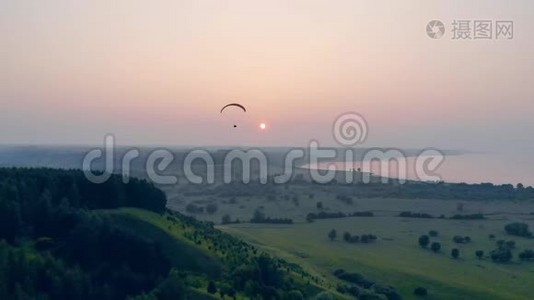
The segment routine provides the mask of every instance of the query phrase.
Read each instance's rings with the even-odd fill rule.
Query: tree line
[[[349,217],[373,217],[374,213],[370,211],[355,212],[351,213],[335,212],[330,212],[320,211],[322,212],[314,213],[308,213],[306,217],[307,222],[312,222],[313,220],[322,219],[344,218]]]

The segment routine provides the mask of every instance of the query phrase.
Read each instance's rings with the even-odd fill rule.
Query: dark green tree
[[[433,242],[431,245],[431,250],[436,253],[440,251],[441,249],[441,244],[438,242]]]
[[[494,250],[490,253],[491,260],[495,262],[504,263],[509,262],[512,258],[513,257],[512,253],[510,249],[506,249],[501,248]]]
[[[236,299],[236,292],[234,288],[230,287],[227,292],[228,296],[232,298],[232,299]]]
[[[529,225],[525,223],[517,222],[512,223],[508,224],[505,226],[505,230],[508,234],[517,236],[526,237],[532,237],[533,233],[529,230]]]
[[[213,203],[209,203],[206,207],[206,211],[210,214],[214,214],[218,209],[218,208],[217,204]]]
[[[419,296],[426,296],[428,293],[426,288],[420,287],[416,287],[414,290],[414,295]]]
[[[425,235],[421,235],[423,236],[420,236],[418,241],[419,245],[423,248],[425,248],[429,245],[430,241],[430,240],[429,236]]]
[[[527,249],[518,254],[519,259],[523,261],[529,261],[534,260],[534,251],[529,249]]]
[[[459,257],[460,253],[458,249],[457,248],[453,248],[451,251],[451,254],[452,258],[457,259]]]
[[[213,294],[217,293],[217,289],[216,285],[214,281],[209,281],[207,288],[207,292],[211,294]]]
[[[225,214],[224,216],[223,214],[222,220],[222,224],[230,224],[231,222],[231,218],[229,214]]]
[[[334,229],[332,229],[328,234],[329,239],[332,241],[334,241],[336,239],[337,235],[337,231]]]

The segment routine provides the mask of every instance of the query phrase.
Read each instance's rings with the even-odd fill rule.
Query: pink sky
[[[212,145],[306,145],[311,138],[332,146],[331,126],[335,116],[355,110],[367,119],[370,129],[366,146],[433,147],[480,150],[513,146],[533,148],[534,107],[534,5],[528,1],[335,1],[233,1],[166,1],[156,4],[146,1],[75,1],[1,1],[0,6],[0,34],[4,39],[0,57],[0,127],[0,143],[101,144],[105,133],[113,133],[121,144]],[[451,40],[450,26],[454,19],[514,20],[514,40]],[[248,113],[233,120],[219,114],[220,107],[229,102],[239,102],[247,106]],[[432,19],[443,20],[447,29],[446,35],[438,40],[427,38],[424,27]],[[257,125],[266,121],[269,130],[259,132]],[[230,125],[239,122],[235,129]]]

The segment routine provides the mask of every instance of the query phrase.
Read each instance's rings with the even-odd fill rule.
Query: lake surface
[[[452,155],[446,155],[444,160],[438,168],[430,175],[438,175],[443,181],[450,182],[458,182],[475,183],[490,182],[496,184],[506,184],[510,183],[515,185],[521,183],[527,186],[534,186],[534,154],[526,153],[515,153],[480,153]],[[356,170],[360,169],[363,172],[370,172],[376,175],[397,178],[405,173],[408,180],[416,180],[423,179],[417,174],[416,167],[415,158],[409,157],[405,159],[406,167],[402,167],[402,164],[392,163],[383,170],[384,165],[377,162],[371,163],[356,162],[353,164],[347,164],[344,162],[326,162],[313,165],[308,164],[302,167],[325,170],[331,165],[335,166],[337,170]]]

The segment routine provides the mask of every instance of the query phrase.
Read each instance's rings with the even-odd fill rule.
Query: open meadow
[[[534,226],[534,205],[533,201],[497,200],[473,201],[466,200],[342,197],[350,192],[342,187],[289,185],[272,187],[265,195],[228,196],[215,193],[210,195],[184,195],[177,191],[167,191],[169,196],[168,208],[188,213],[186,207],[191,203],[206,207],[211,203],[217,207],[216,211],[189,213],[199,219],[220,224],[223,216],[228,215],[232,221],[239,219],[239,224],[218,225],[218,228],[289,261],[297,263],[312,272],[318,274],[335,289],[341,281],[332,274],[338,269],[360,274],[371,281],[393,286],[405,299],[411,299],[415,288],[424,287],[429,292],[425,299],[531,299],[534,294],[534,262],[520,260],[517,255],[526,249],[534,249],[534,239],[508,235],[504,228],[506,224],[519,221]],[[491,252],[496,249],[498,240],[515,241],[511,261],[498,263],[491,260]],[[372,212],[372,216],[364,216],[307,220],[308,213],[327,213]],[[292,219],[292,224],[258,224],[249,222],[257,210],[271,218]],[[349,243],[343,239],[346,232],[352,235],[374,235],[378,238],[370,243],[355,242]],[[421,235],[429,235],[429,231],[434,231],[426,248],[420,247],[418,240]],[[400,217],[400,212],[429,214],[433,218]],[[483,219],[451,219],[455,215],[479,215],[483,215]],[[452,240],[455,236],[468,237],[470,241],[458,243]],[[430,243],[438,242],[441,247],[437,253],[431,250]],[[450,255],[453,248],[459,249],[459,256],[455,259]],[[328,235],[333,229],[338,233],[333,241]],[[476,251],[484,251],[478,258]]]
[[[360,273],[366,277],[379,282],[385,282],[394,286],[408,299],[412,297],[412,291],[419,286],[427,287],[429,294],[428,299],[531,299],[534,294],[534,264],[530,262],[519,262],[517,257],[507,264],[495,264],[488,256],[489,252],[495,248],[495,240],[490,240],[489,235],[494,234],[497,239],[516,240],[516,253],[525,248],[534,248],[534,240],[507,236],[503,229],[507,220],[472,220],[410,219],[389,216],[357,217],[339,219],[319,220],[309,224],[281,225],[251,224],[226,225],[219,228],[243,239],[257,246],[267,249],[280,256],[317,271],[330,279],[334,279],[332,272],[338,268]],[[438,254],[418,246],[418,237],[430,230],[438,230],[438,236],[430,240],[441,242],[442,248]],[[374,234],[378,236],[377,242],[366,244],[352,244],[344,242],[341,236],[344,231],[353,234]],[[452,239],[456,235],[471,236],[471,242],[467,244],[455,244]],[[333,242],[326,235],[332,229],[336,229],[338,236]],[[459,248],[460,254],[459,259],[453,259],[450,254],[452,248]],[[486,253],[481,260],[475,254],[476,250],[482,250]]]

